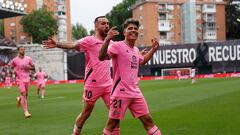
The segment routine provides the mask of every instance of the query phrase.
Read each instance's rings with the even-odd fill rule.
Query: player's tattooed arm
[[[104,61],[105,59],[109,59],[108,55],[107,54],[107,50],[111,40],[113,40],[115,36],[116,36],[120,33],[116,30],[117,27],[115,26],[111,28],[108,32],[107,36],[104,41],[103,45],[99,53],[99,57],[98,57],[100,61]]]
[[[147,52],[147,53],[143,55],[144,57],[144,61],[140,64],[142,65],[146,64],[152,57],[154,53],[155,53],[159,46],[159,43],[155,37],[153,40],[152,38],[152,46],[151,50]]]

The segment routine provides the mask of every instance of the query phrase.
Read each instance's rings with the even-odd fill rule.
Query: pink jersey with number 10
[[[79,46],[76,50],[85,52],[86,66],[85,71],[85,75],[84,79],[85,83],[84,86],[87,87],[104,87],[111,86],[112,84],[112,80],[110,74],[110,62],[109,60],[103,61],[99,61],[98,57],[99,53],[100,50],[104,42],[98,39],[94,36],[88,36],[84,38],[83,38],[78,41]]]

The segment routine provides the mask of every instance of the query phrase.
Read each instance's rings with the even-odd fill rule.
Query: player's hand
[[[152,42],[152,48],[155,52],[159,46],[159,43],[156,38],[155,38],[151,40]]]
[[[49,49],[49,48],[53,48],[57,47],[57,45],[56,41],[51,38],[50,38],[47,40],[42,41],[43,47]]]
[[[113,27],[108,31],[107,35],[106,40],[112,40],[115,36],[119,35],[119,32],[115,29],[118,27],[115,26]]]

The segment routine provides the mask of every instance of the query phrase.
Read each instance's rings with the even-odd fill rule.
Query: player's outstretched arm
[[[47,40],[42,41],[43,47],[48,49],[52,48],[56,48],[69,49],[76,49],[78,45],[77,44],[77,43],[62,42],[56,42],[54,39],[50,38]]]
[[[147,52],[147,53],[143,55],[144,57],[144,61],[140,64],[142,65],[146,64],[152,57],[154,53],[155,53],[159,46],[159,44],[156,38],[154,39],[152,39],[152,46],[151,50]]]
[[[111,28],[108,32],[107,36],[104,41],[103,45],[99,53],[99,57],[98,57],[100,61],[104,61],[107,57],[107,50],[110,42],[113,38],[119,34],[120,33],[116,30],[116,26],[115,26]]]

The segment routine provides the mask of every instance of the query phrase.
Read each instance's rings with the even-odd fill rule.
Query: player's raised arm
[[[52,48],[56,48],[69,49],[75,49],[79,46],[78,45],[77,43],[67,42],[56,42],[54,39],[50,38],[47,40],[42,41],[43,47],[48,49]]]
[[[143,55],[144,57],[144,61],[140,64],[142,65],[146,64],[152,57],[154,53],[155,53],[159,46],[159,44],[156,38],[154,39],[152,39],[152,46],[151,50],[147,52],[147,53]]]
[[[113,38],[119,34],[120,33],[116,30],[116,26],[113,27],[109,30],[106,38],[105,39],[101,49],[99,52],[99,57],[98,57],[100,61],[102,61],[106,59],[107,55],[107,50],[110,42]]]
[[[145,48],[139,52],[141,53],[139,54],[144,55],[148,53],[148,48]]]

